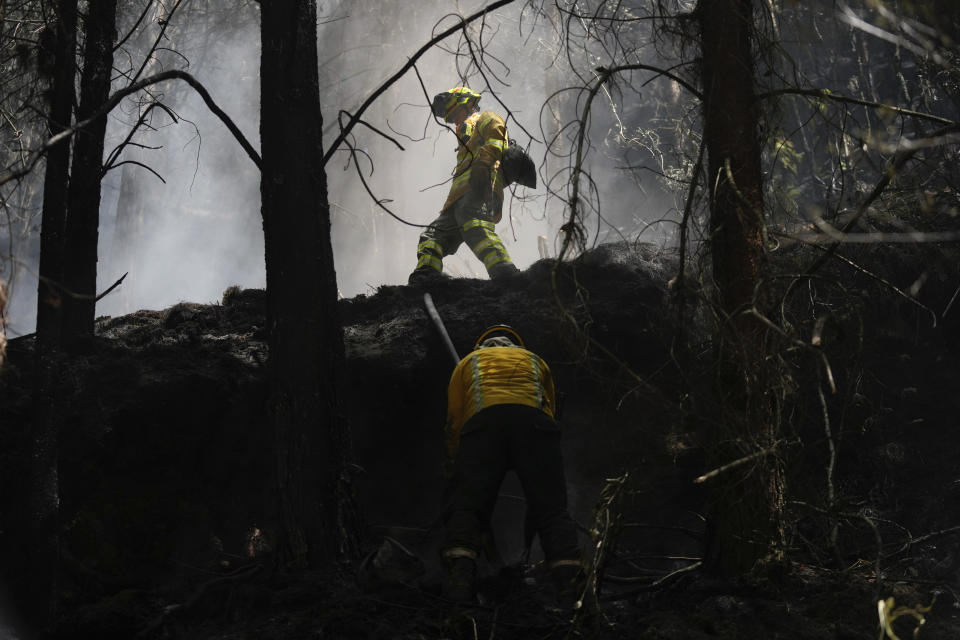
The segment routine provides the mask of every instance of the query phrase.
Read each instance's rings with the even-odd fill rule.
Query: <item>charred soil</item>
[[[717,321],[698,278],[677,279],[677,255],[652,245],[604,245],[567,264],[544,260],[505,282],[445,278],[428,288],[462,356],[488,325],[508,323],[551,365],[561,395],[569,501],[600,588],[598,611],[590,614],[556,610],[537,547],[524,548],[524,499],[515,477],[505,481],[492,526],[497,552],[484,561],[479,603],[455,608],[439,596],[440,505],[443,488],[442,428],[451,358],[423,309],[424,288],[389,286],[339,303],[348,358],[346,397],[354,443],[352,479],[364,520],[363,559],[325,572],[275,573],[271,553],[274,514],[269,431],[266,426],[264,292],[229,289],[220,304],[187,304],[97,321],[97,334],[80,353],[60,362],[52,400],[60,436],[61,547],[60,614],[51,638],[453,638],[848,639],[878,638],[878,606],[899,636],[938,639],[959,638],[960,486],[956,417],[960,412],[960,313],[952,307],[960,277],[957,256],[949,248],[869,246],[833,260],[812,279],[795,279],[819,252],[794,246],[771,254],[778,284],[774,352],[781,361],[791,404],[781,426],[787,482],[788,562],[731,581],[702,574],[705,493],[693,480],[705,472],[704,432],[716,428],[711,339]],[[11,340],[8,363],[0,376],[0,469],[2,522],[17,512],[33,412],[33,338]],[[5,567],[16,553],[6,525],[0,531]]]

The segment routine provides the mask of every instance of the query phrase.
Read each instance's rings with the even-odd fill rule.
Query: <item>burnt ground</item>
[[[348,358],[346,397],[355,444],[353,480],[363,517],[364,562],[325,572],[273,573],[270,552],[273,516],[265,389],[264,293],[228,289],[221,304],[182,303],[168,309],[97,320],[97,334],[81,354],[62,364],[55,399],[61,435],[62,566],[60,619],[52,638],[466,638],[835,639],[878,638],[878,600],[894,597],[895,630],[906,639],[923,618],[918,638],[960,639],[958,414],[960,309],[953,308],[960,263],[953,251],[938,245],[854,248],[797,288],[786,285],[820,254],[812,249],[783,248],[772,254],[787,331],[777,343],[791,406],[780,427],[786,438],[788,567],[727,582],[708,577],[696,565],[703,552],[705,494],[691,480],[705,472],[703,433],[717,426],[710,392],[712,312],[700,299],[695,278],[678,288],[676,255],[649,245],[606,245],[567,265],[542,260],[508,283],[448,278],[429,289],[461,355],[489,324],[508,323],[550,364],[564,399],[562,418],[571,510],[582,529],[584,546],[599,557],[599,613],[588,618],[554,610],[537,545],[525,554],[522,493],[515,478],[506,479],[492,527],[500,558],[485,562],[480,605],[453,609],[439,597],[438,518],[442,489],[442,428],[451,359],[426,316],[420,289],[393,285],[340,303]],[[0,377],[0,479],[5,487],[0,514],[7,521],[15,505],[31,410],[31,337],[11,340],[8,365]],[[17,553],[0,532],[4,558]]]

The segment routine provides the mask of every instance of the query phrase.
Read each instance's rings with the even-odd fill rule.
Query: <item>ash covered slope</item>
[[[958,637],[960,626],[952,613],[960,555],[956,541],[960,496],[956,486],[957,415],[960,411],[960,313],[953,311],[960,257],[942,246],[852,247],[784,300],[791,333],[781,349],[796,387],[792,413],[783,420],[787,449],[791,559],[803,562],[779,588],[720,585],[703,581],[647,589],[637,607],[630,598],[609,599],[605,613],[616,622],[608,637],[640,634],[668,639],[766,637],[798,638],[875,637],[876,598],[896,595],[898,604],[929,604],[934,591],[941,593],[923,635],[934,640]],[[271,540],[270,434],[266,424],[264,292],[229,291],[220,305],[184,304],[98,321],[98,335],[83,354],[63,364],[56,400],[60,420],[64,610],[101,637],[132,637],[169,604],[188,600],[208,578],[246,566]],[[709,405],[710,360],[707,314],[691,304],[686,339],[692,348],[682,379],[690,404],[679,403],[680,375],[668,354],[678,320],[667,283],[676,273],[676,259],[651,247],[602,246],[557,271],[558,296],[553,293],[551,261],[541,262],[507,283],[461,279],[440,282],[430,291],[462,356],[491,323],[510,323],[550,364],[565,400],[563,435],[572,511],[586,525],[606,479],[631,470],[630,490],[619,506],[626,524],[615,549],[624,559],[608,565],[607,594],[688,563],[647,566],[637,578],[635,557],[697,557],[702,551],[696,538],[674,532],[694,529],[691,512],[703,510],[689,478],[707,471],[697,459],[697,429],[715,428]],[[422,290],[384,286],[376,294],[340,301],[348,358],[346,396],[356,446],[354,479],[372,545],[385,533],[401,540],[428,561],[440,504],[445,387],[453,364],[422,309]],[[0,479],[9,490],[0,495],[0,521],[8,521],[30,418],[31,340],[19,338],[10,345],[10,361],[0,377]],[[420,637],[434,627],[400,607],[391,616],[343,588],[333,609],[291,597],[304,629],[338,624],[337,615],[362,629],[373,618],[394,625],[382,637]],[[291,637],[271,607],[227,604],[218,604],[205,622],[218,637],[228,609],[244,625],[259,625],[259,638]],[[509,563],[520,555],[523,505],[508,482],[493,523],[501,553]],[[778,282],[789,282],[821,253],[794,247],[771,255]],[[613,362],[564,321],[564,313],[620,360]],[[521,628],[530,607],[520,602],[511,620]],[[836,502],[827,510],[826,487],[832,486]],[[816,334],[820,350],[803,348]],[[838,390],[830,393],[825,362]],[[272,584],[260,600],[277,597]]]
[[[62,447],[61,479],[66,551],[95,583],[93,591],[109,591],[109,585],[145,584],[168,572],[177,561],[202,566],[249,553],[254,530],[269,534],[271,518],[270,436],[265,417],[264,293],[259,290],[229,291],[220,305],[182,303],[163,311],[146,311],[97,321],[97,336],[82,355],[64,365],[59,393]],[[446,385],[453,363],[424,312],[421,289],[383,286],[376,294],[340,301],[348,360],[346,399],[356,446],[356,484],[365,519],[374,535],[378,527],[428,527],[437,520],[442,482],[442,439]],[[562,322],[551,283],[552,261],[542,261],[508,283],[462,279],[442,281],[430,291],[462,356],[487,326],[502,322],[517,328],[529,346],[550,362],[560,391],[566,393],[566,444],[573,507],[582,520],[588,517],[603,478],[638,459],[646,443],[637,433],[652,416],[617,410],[617,401],[633,385],[617,367],[586,355],[582,340]],[[665,281],[676,270],[672,257],[645,245],[636,250],[620,246],[597,249],[572,268],[565,264],[558,274],[559,298],[569,313],[641,375],[652,375],[667,362],[667,343],[660,324],[666,317]],[[12,453],[22,445],[29,419],[30,339],[11,344],[11,365],[4,373],[3,438]],[[506,528],[522,520],[522,503],[497,515]],[[500,542],[508,560],[520,552],[518,533]]]

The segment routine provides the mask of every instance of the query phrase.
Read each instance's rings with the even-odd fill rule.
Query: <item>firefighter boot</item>
[[[442,595],[445,599],[455,603],[469,603],[475,601],[476,577],[477,571],[475,558],[462,556],[443,557]]]
[[[594,607],[592,589],[588,589],[586,572],[579,561],[561,561],[551,565],[551,572],[557,588],[557,606],[566,611],[575,611],[582,608],[586,611],[591,611]]]
[[[420,267],[411,272],[408,278],[408,286],[424,288],[449,279],[448,275],[431,267]]]
[[[503,280],[508,279],[520,273],[519,269],[511,262],[502,262],[489,268],[488,273],[491,280]]]

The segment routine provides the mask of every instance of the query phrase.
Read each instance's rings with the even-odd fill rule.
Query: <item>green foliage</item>
[[[781,166],[795,176],[797,175],[799,166],[802,159],[803,155],[788,138],[778,137],[774,141],[774,152],[776,160]]]

